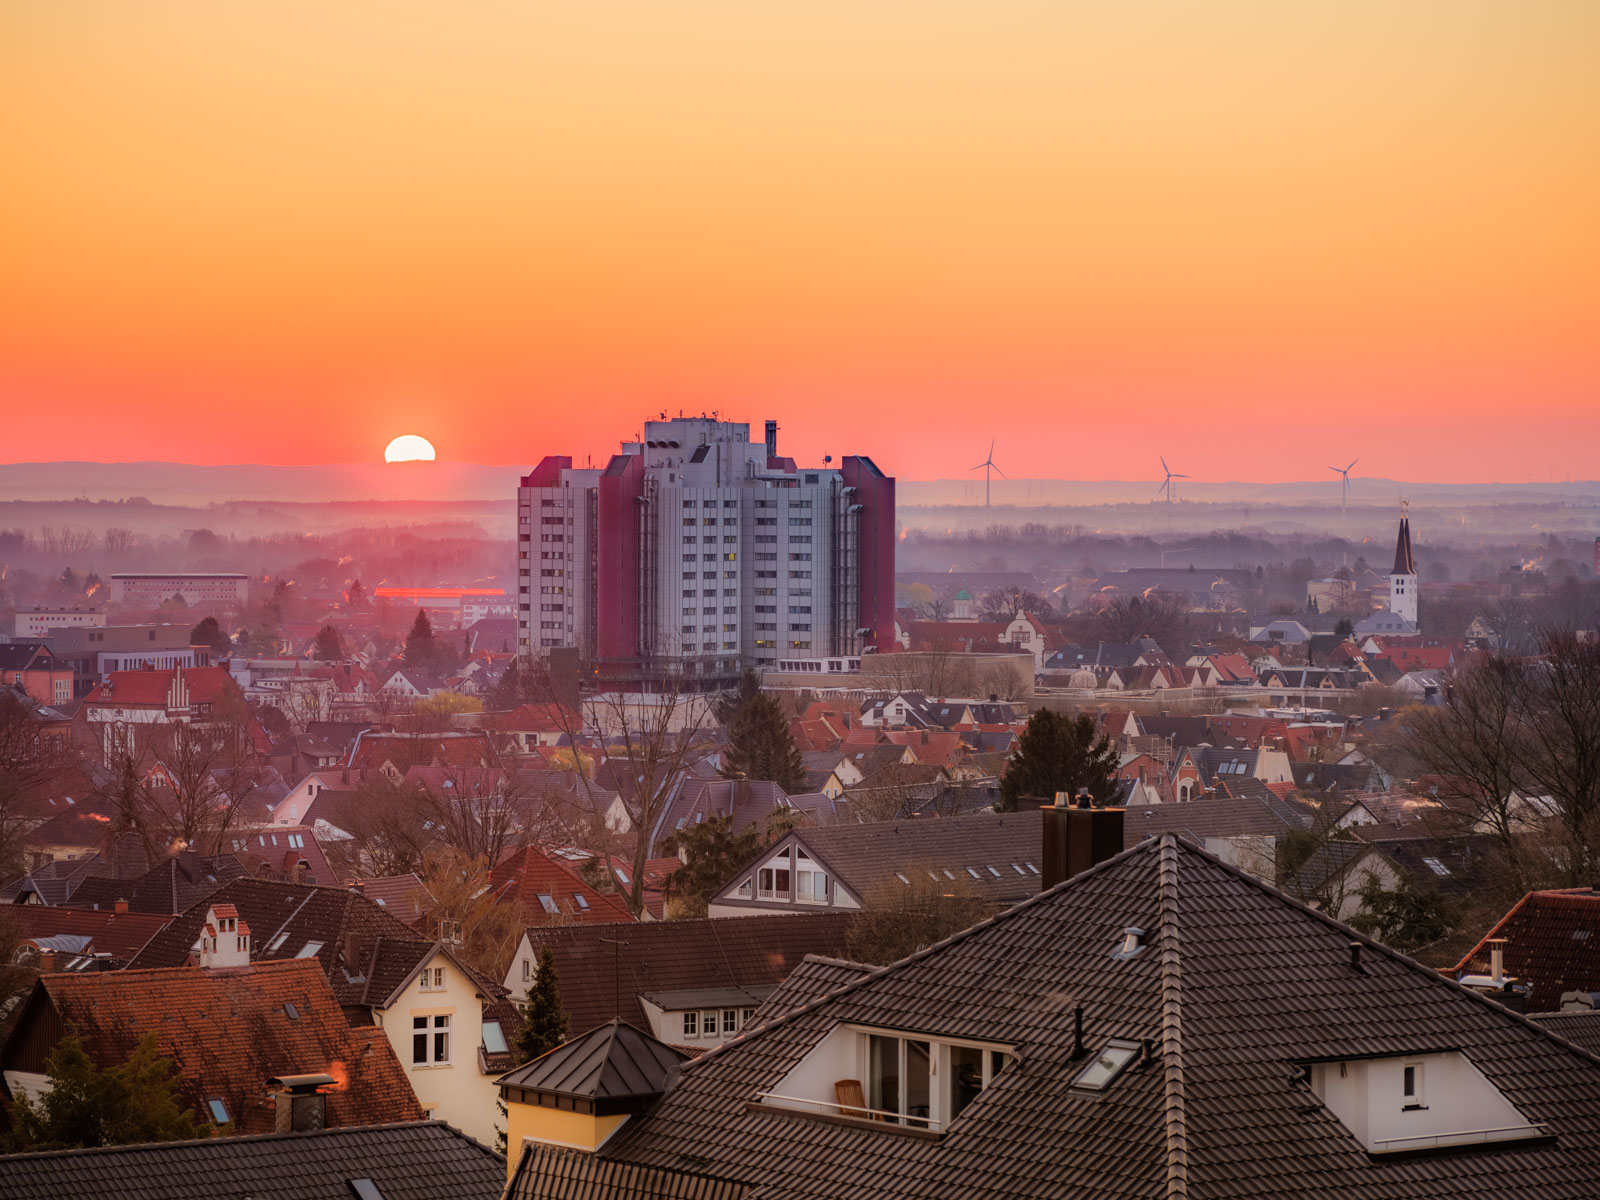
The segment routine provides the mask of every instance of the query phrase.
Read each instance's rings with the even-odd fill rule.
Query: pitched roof
[[[634,1099],[658,1095],[663,1091],[669,1072],[690,1057],[627,1023],[614,1019],[553,1049],[497,1080],[499,1084],[587,1099]]]
[[[490,873],[489,884],[501,902],[521,902],[525,918],[543,923],[566,920],[588,923],[633,921],[633,915],[627,904],[616,894],[598,890],[570,867],[535,847],[527,846],[496,865]]]
[[[1600,991],[1600,893],[1591,888],[1556,891],[1534,891],[1525,896],[1452,968],[1451,975],[1486,974],[1490,967],[1488,942],[1490,938],[1505,938],[1504,967],[1505,973],[1532,987],[1525,1006],[1528,1012],[1550,1012],[1560,1008],[1563,991]]]
[[[750,1194],[748,1185],[681,1168],[636,1166],[553,1145],[527,1142],[505,1193],[505,1200],[568,1200],[603,1196],[608,1200],[742,1200]]]
[[[317,964],[298,959],[223,970],[192,967],[42,975],[0,1058],[13,1064],[30,1035],[32,1013],[52,1006],[61,1020],[76,1024],[90,1058],[102,1066],[125,1062],[140,1038],[154,1032],[160,1055],[174,1060],[190,1104],[212,1095],[223,1098],[239,1133],[267,1132],[274,1126],[274,1101],[266,1094],[266,1080],[287,1075],[327,1072],[344,1081],[328,1092],[327,1119],[330,1125],[355,1125],[420,1119],[423,1111],[385,1035],[375,1027],[352,1028]]]
[[[492,1151],[439,1121],[418,1122],[308,1132],[110,1147],[0,1157],[0,1200],[32,1200],[44,1196],[85,1196],[160,1197],[164,1200],[212,1200],[224,1196],[248,1196],[256,1200],[352,1200],[351,1180],[370,1179],[384,1200],[432,1200],[445,1195],[463,1200],[496,1200],[504,1185],[504,1161]]]
[[[640,994],[696,988],[742,987],[764,993],[779,984],[809,954],[837,955],[843,951],[849,916],[840,912],[751,915],[740,919],[706,918],[606,925],[598,924],[529,927],[527,934],[534,952],[548,946],[554,957],[565,1009],[574,1028],[591,1028],[616,1017],[646,1029],[649,1023],[638,999]]]
[[[978,895],[997,903],[1010,903],[1036,893],[1042,877],[1035,872],[1042,849],[1042,822],[1039,808],[1011,813],[981,813],[962,816],[906,819],[876,823],[812,827],[796,830],[794,835],[846,885],[859,896],[877,884],[898,883],[895,873],[909,868],[946,870]]]
[[[1600,1174],[1600,1062],[1519,1017],[1171,836],[1146,843],[948,939],[760,1026],[687,1064],[655,1109],[620,1130],[598,1157],[652,1167],[683,1165],[749,1184],[755,1198],[849,1195],[861,1199],[970,1197],[978,1180],[986,1200],[1076,1194],[1134,1198],[1278,1196],[1289,1179],[1296,1195],[1368,1197],[1580,1197]],[[841,1024],[914,1031],[1016,1046],[1018,1057],[936,1138],[841,1119],[819,1120],[750,1100],[775,1085]],[[1441,1049],[1458,1050],[1527,1119],[1552,1137],[1424,1156],[1372,1157],[1310,1087],[1303,1064]],[[1145,1066],[1132,1066],[1102,1093],[1072,1087],[1086,1060],[1074,1055],[1075,1007],[1081,1003],[1087,1048],[1119,1036],[1148,1046]],[[1130,924],[1150,932],[1146,951],[1125,958],[1112,954]],[[1351,968],[1351,942],[1361,945],[1359,964]],[[626,1193],[596,1188],[595,1200]]]
[[[208,908],[214,903],[233,903],[251,930],[251,961],[255,964],[309,955],[328,980],[344,1006],[361,1005],[365,986],[365,964],[378,937],[418,941],[416,932],[372,902],[348,888],[304,885],[243,877],[228,883],[178,916],[146,945],[131,965],[136,968],[181,966],[187,963],[200,934]],[[357,962],[345,960],[345,934],[354,934]]]
[[[246,873],[244,865],[233,855],[202,856],[191,852],[182,852],[165,859],[155,867],[133,879],[105,877],[87,879],[73,890],[69,902],[74,907],[112,907],[117,900],[128,900],[130,911],[170,916],[183,911],[208,896],[226,883]]]
[[[237,689],[225,666],[175,668],[168,670],[111,671],[104,681],[96,686],[85,699],[85,704],[110,704],[120,707],[165,707],[176,674],[181,673],[191,704],[215,703],[227,689]]]
[[[1572,1043],[1600,1058],[1600,1011],[1591,1010],[1568,1010],[1530,1014],[1530,1019],[1552,1034]]]
[[[11,932],[16,938],[30,940],[68,934],[87,936],[90,940],[81,950],[85,953],[104,953],[124,962],[131,960],[167,922],[167,916],[129,912],[119,914],[109,909],[96,911],[27,904],[12,906],[5,918]]]
[[[1395,575],[1416,575],[1416,570],[1408,515],[1402,515],[1399,524],[1394,564],[1391,573]]]

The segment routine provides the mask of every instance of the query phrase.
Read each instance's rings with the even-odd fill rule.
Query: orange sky
[[[0,9],[0,458],[294,462],[374,460],[394,433],[420,432],[452,459],[530,464],[547,452],[606,453],[658,408],[781,419],[786,453],[866,452],[906,479],[962,475],[997,437],[996,460],[1013,475],[1148,478],[1158,451],[1200,479],[1305,479],[1360,454],[1358,473],[1433,479],[1595,478],[1600,426],[1600,8],[1593,0],[1149,2],[1069,0],[457,0],[294,0],[259,6],[171,0],[11,0]]]

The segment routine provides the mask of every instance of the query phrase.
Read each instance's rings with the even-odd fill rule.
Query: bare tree
[[[908,884],[892,877],[867,888],[862,909],[852,916],[845,937],[850,958],[879,966],[898,960],[972,925],[990,915],[994,907],[962,880],[949,881],[925,864],[912,864],[903,868]]]
[[[1579,641],[1569,630],[1545,635],[1541,659],[1528,664],[1521,675],[1526,682],[1520,716],[1521,736],[1514,743],[1519,769],[1538,795],[1551,797],[1567,834],[1568,852],[1565,870],[1569,884],[1583,883],[1600,852],[1600,643]]]
[[[583,698],[577,708],[559,703],[551,705],[552,715],[572,746],[579,747],[591,730],[607,750],[616,787],[614,794],[579,770],[574,780],[591,820],[591,833],[620,893],[636,916],[644,912],[645,869],[656,828],[671,801],[700,738],[715,720],[707,694],[688,690],[685,679],[669,670],[653,680],[649,691],[595,693]],[[607,816],[613,801],[620,805],[632,835],[631,869],[624,880],[614,869],[619,832]],[[532,669],[540,680],[542,694],[555,696],[558,691],[542,663]]]

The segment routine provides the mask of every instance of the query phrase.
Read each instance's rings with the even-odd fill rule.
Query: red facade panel
[[[859,626],[868,630],[862,640],[863,647],[872,646],[877,653],[888,653],[898,648],[894,639],[895,619],[895,479],[883,474],[871,459],[864,456],[845,456],[841,464],[841,474],[846,485],[856,489],[853,500],[862,506],[859,515]]]
[[[614,455],[600,478],[598,489],[596,655],[601,660],[625,660],[638,657],[639,647],[640,580],[639,575],[640,525],[639,509],[644,491],[644,461],[642,455]]]

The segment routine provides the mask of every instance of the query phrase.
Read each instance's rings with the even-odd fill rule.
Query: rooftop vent
[[[1142,928],[1131,926],[1125,928],[1123,938],[1111,955],[1114,960],[1125,960],[1137,956],[1146,946],[1144,938],[1145,932]]]

